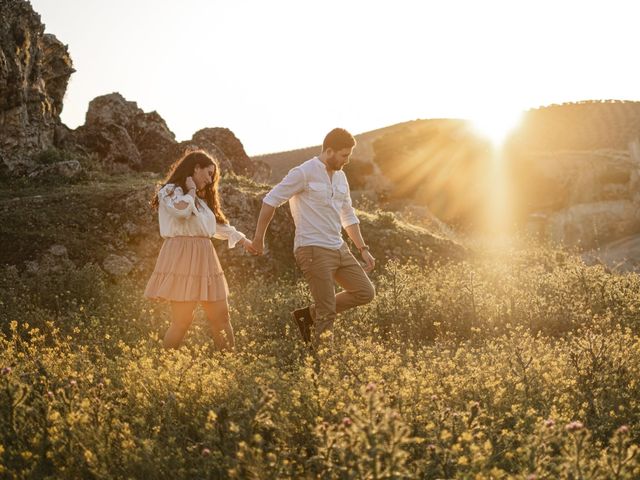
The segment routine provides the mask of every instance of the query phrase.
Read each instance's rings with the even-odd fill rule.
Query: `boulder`
[[[94,153],[107,169],[117,171],[125,167],[137,170],[158,170],[164,168],[162,160],[166,153],[175,143],[175,135],[170,131],[162,117],[156,112],[144,113],[133,101],[128,101],[118,92],[94,98],[91,102],[87,111],[85,124],[74,131],[75,142],[86,153]]]
[[[104,259],[103,263],[103,267],[105,271],[112,275],[117,276],[124,276],[128,274],[134,267],[134,265],[128,258],[114,254],[110,254]]]
[[[251,160],[246,153],[240,140],[236,137],[232,131],[226,128],[205,128],[198,131],[192,136],[191,143],[195,144],[208,151],[215,152],[218,150],[223,153],[223,157],[218,156],[219,162],[222,170],[230,170],[239,175],[243,175],[256,181],[264,181],[270,176],[270,167],[263,162]]]
[[[121,94],[117,92],[97,97],[90,102],[85,123],[73,133],[74,142],[84,154],[96,154],[98,159],[110,170],[118,171],[124,168],[165,173],[172,164],[189,150],[201,149],[218,159],[222,171],[229,171],[252,178],[258,181],[268,178],[270,172],[269,167],[261,162],[254,162],[248,157],[241,143],[228,128],[205,128],[195,133],[191,140],[178,142],[162,117],[156,112],[143,112],[135,102],[126,100]],[[66,132],[62,131],[60,136],[65,136]]]
[[[85,119],[85,126],[116,124],[128,129],[134,117],[139,113],[144,113],[138,107],[136,102],[128,101],[118,92],[104,95],[94,98],[89,104]]]
[[[134,118],[128,129],[128,131],[139,152],[141,161],[140,169],[147,171],[164,171],[168,165],[161,162],[165,151],[176,144],[175,136],[162,118],[156,111],[145,113],[140,111]]]
[[[75,268],[74,263],[69,259],[67,249],[64,245],[58,244],[54,244],[46,251],[35,260],[28,260],[24,262],[26,270],[31,274],[45,275],[53,273],[60,273]]]
[[[105,166],[106,170],[114,172],[130,169],[139,169],[142,163],[139,151],[125,128],[115,123],[109,124],[94,124],[81,126],[76,130],[75,135],[78,143],[86,153],[95,154],[100,162]]]

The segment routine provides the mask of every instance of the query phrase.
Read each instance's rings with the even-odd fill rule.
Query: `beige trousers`
[[[336,250],[315,246],[305,246],[297,248],[294,254],[297,262],[309,286],[314,302],[310,309],[314,324],[315,343],[317,344],[321,335],[326,332],[333,333],[333,326],[337,313],[369,302],[375,297],[375,290],[373,285],[362,267],[352,254],[345,242],[340,249]],[[335,290],[335,281],[344,289],[336,295]]]

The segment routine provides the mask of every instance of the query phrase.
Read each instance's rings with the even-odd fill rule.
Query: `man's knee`
[[[361,305],[366,304],[372,301],[375,297],[376,292],[375,291],[375,287],[370,282],[367,286],[358,291],[357,297]]]

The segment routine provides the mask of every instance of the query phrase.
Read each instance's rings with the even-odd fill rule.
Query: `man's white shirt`
[[[277,208],[289,200],[291,213],[295,224],[296,230],[294,242],[294,251],[299,247],[313,245],[333,249],[339,249],[344,243],[341,232],[341,227],[345,227],[359,222],[352,204],[348,182],[346,176],[342,170],[335,171],[331,179],[325,165],[317,156],[288,171],[286,177],[266,195],[262,202]]]

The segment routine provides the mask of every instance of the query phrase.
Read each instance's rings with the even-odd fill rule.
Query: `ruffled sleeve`
[[[226,224],[216,223],[216,231],[214,235],[214,238],[228,241],[228,248],[234,248],[237,243],[246,237],[244,234],[236,230],[236,228],[230,225]]]
[[[181,187],[171,184],[167,184],[158,191],[158,201],[163,204],[171,215],[178,218],[187,218],[193,214],[197,214],[194,198],[190,195],[185,195]],[[187,202],[187,207],[183,209],[179,209],[175,205],[181,202]]]

